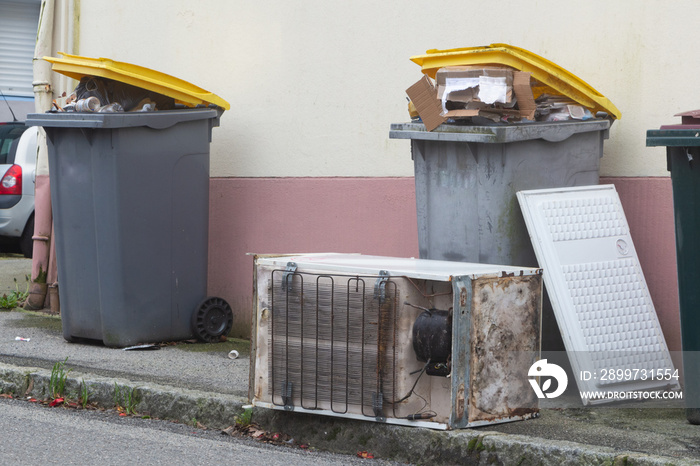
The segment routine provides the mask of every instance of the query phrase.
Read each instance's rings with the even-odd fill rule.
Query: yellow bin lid
[[[584,81],[571,73],[548,60],[524,49],[505,44],[492,44],[488,46],[452,49],[444,50],[429,50],[423,55],[412,56],[410,60],[421,66],[424,74],[434,78],[438,69],[447,66],[495,64],[509,66],[521,71],[530,72],[535,79],[549,88],[555,93],[566,96],[586,107],[591,108],[593,112],[602,111],[607,113],[616,119],[621,118],[621,112],[605,97]]]
[[[199,105],[206,105],[213,104],[226,110],[230,110],[230,105],[227,101],[212,93],[183,80],[160,72],[136,65],[120,62],[105,58],[90,58],[58,52],[64,58],[44,57],[42,58],[51,63],[54,71],[72,78],[79,80],[86,76],[98,76],[128,84],[171,97],[177,102],[192,107]]]

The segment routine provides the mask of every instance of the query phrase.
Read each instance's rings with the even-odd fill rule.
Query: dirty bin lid
[[[651,147],[656,146],[679,147],[693,147],[700,146],[700,110],[693,110],[691,111],[678,113],[673,116],[681,116],[682,120],[681,124],[671,125],[663,125],[657,130],[647,130],[646,146]]]
[[[661,129],[657,130],[648,130],[647,133],[646,146],[651,147],[656,146],[679,147],[693,147],[700,146],[700,129]]]
[[[181,103],[191,107],[198,105],[206,105],[213,104],[226,110],[230,110],[230,103],[210,92],[181,79],[147,68],[106,58],[92,58],[58,52],[64,58],[46,57],[42,58],[52,64],[52,70],[72,78],[79,80],[86,76],[97,76],[125,83],[170,97]]]
[[[594,112],[602,111],[607,113],[617,120],[621,117],[621,112],[604,96],[583,80],[552,62],[527,50],[509,45],[500,43],[487,46],[441,50],[428,50],[425,55],[410,56],[410,60],[421,66],[423,73],[434,78],[438,69],[448,66],[495,64],[509,66],[521,71],[530,72],[533,78],[551,88],[555,93],[567,96],[585,107],[591,108]]]
[[[47,128],[72,128],[109,129],[144,126],[155,129],[164,129],[183,122],[210,119],[212,126],[218,126],[221,110],[206,108],[199,108],[195,109],[167,110],[152,112],[132,112],[98,113],[65,112],[28,114],[26,120],[26,126],[41,126]]]

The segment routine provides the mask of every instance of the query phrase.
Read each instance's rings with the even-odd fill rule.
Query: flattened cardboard
[[[531,85],[531,73],[518,71],[514,73],[513,80],[513,87],[521,117],[531,120],[535,120],[536,101],[535,103]]]
[[[477,116],[481,116],[497,121],[504,116],[534,120],[536,106],[530,82],[530,73],[501,68],[485,68],[481,66],[463,66],[459,67],[447,67],[457,73],[473,73],[469,77],[474,77],[474,73],[478,73],[487,69],[489,73],[498,74],[510,73],[513,90],[519,110],[508,108],[500,108],[486,105],[473,98],[475,94],[474,90],[461,91],[450,94],[450,101],[467,103],[467,108],[451,110],[443,113],[442,102],[438,95],[439,90],[433,83],[431,79],[426,76],[407,89],[406,92],[423,122],[427,131],[432,131],[443,123],[449,118],[467,118]],[[449,75],[440,69],[437,74],[438,84],[442,81],[444,90],[445,79]]]
[[[443,111],[442,115],[448,118],[466,118],[475,116],[479,116],[483,110],[487,105],[483,103],[478,101],[472,101],[467,103],[465,108],[458,109],[454,109],[446,112]]]
[[[423,76],[420,80],[406,90],[406,93],[413,103],[427,130],[431,131],[441,125],[447,118],[441,115],[442,110],[440,101],[437,97],[437,90],[428,76]]]
[[[463,118],[477,116],[480,114],[481,110],[477,109],[459,109],[455,110],[450,110],[443,115],[447,118]]]

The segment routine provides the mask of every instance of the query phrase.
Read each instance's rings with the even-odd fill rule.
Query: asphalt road
[[[397,464],[378,460],[363,460],[357,457],[304,450],[298,448],[265,444],[252,439],[231,437],[219,431],[210,431],[170,422],[132,417],[119,417],[115,411],[95,411],[45,407],[19,400],[0,399],[0,430],[2,437],[0,444],[0,457],[4,464],[47,464],[76,465],[94,464],[109,465],[139,464],[146,465],[238,464],[280,466],[309,464],[330,465],[364,464],[371,461],[373,465]]]

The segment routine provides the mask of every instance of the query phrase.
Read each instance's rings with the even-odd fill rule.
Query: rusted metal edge
[[[452,357],[451,390],[452,411],[449,424],[453,428],[463,428],[468,426],[468,415],[467,410],[468,406],[467,399],[469,391],[469,355],[472,297],[473,291],[472,278],[468,276],[452,276],[453,296]]]

